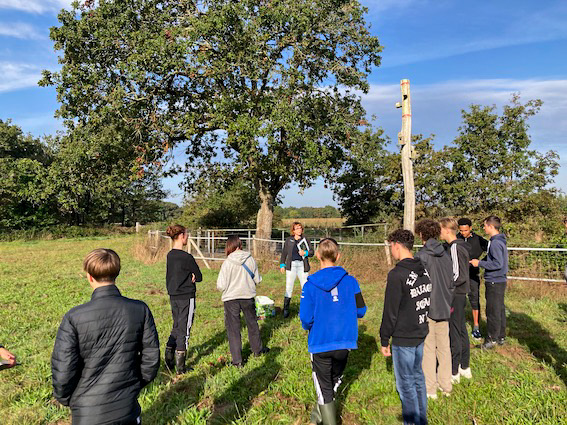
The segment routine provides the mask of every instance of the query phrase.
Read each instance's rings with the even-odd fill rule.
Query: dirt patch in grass
[[[531,353],[527,352],[523,347],[515,345],[508,344],[498,348],[497,352],[505,358],[509,360],[508,366],[515,369],[520,365],[520,361],[531,359],[532,357]]]

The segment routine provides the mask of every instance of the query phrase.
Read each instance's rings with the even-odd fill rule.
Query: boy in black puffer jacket
[[[93,290],[91,300],[70,310],[64,317],[58,331],[52,356],[52,376],[54,397],[62,404],[71,408],[73,425],[128,425],[141,423],[140,415],[141,411],[137,398],[141,389],[155,378],[160,364],[158,335],[151,312],[145,303],[123,297],[114,282],[120,271],[120,260],[115,251],[108,249],[97,249],[88,254],[84,261],[84,269],[87,273],[87,278]]]

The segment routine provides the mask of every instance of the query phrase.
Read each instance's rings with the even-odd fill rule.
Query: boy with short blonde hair
[[[116,252],[110,249],[96,249],[88,254],[83,263],[87,279],[93,291],[91,300],[70,310],[64,317],[58,331],[52,356],[52,376],[54,397],[62,404],[71,408],[72,420],[74,425],[115,424],[128,425],[141,423],[140,415],[141,411],[137,398],[141,389],[155,378],[159,367],[159,341],[152,314],[145,303],[123,297],[114,283],[120,272],[120,259]]]
[[[349,351],[357,348],[358,330],[357,319],[363,317],[367,309],[358,282],[336,263],[340,256],[338,243],[332,237],[321,240],[316,253],[321,265],[320,270],[309,277],[302,290],[300,306],[300,317],[303,328],[309,331],[308,346],[311,357],[314,382],[317,394],[318,402],[311,415],[311,424],[336,425],[336,408],[334,398],[341,381],[343,372],[346,366]]]

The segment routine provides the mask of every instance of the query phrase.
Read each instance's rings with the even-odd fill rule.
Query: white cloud
[[[32,13],[40,14],[48,12],[57,12],[63,8],[69,8],[73,0],[0,0],[0,9],[12,9]]]
[[[567,121],[567,79],[546,80],[528,79],[480,79],[476,80],[450,81],[432,84],[418,84],[412,80],[411,90],[412,110],[412,133],[417,134],[435,134],[435,145],[440,146],[451,143],[457,135],[461,120],[461,109],[467,110],[471,104],[496,105],[500,113],[502,106],[509,102],[511,94],[516,92],[520,93],[522,102],[532,99],[540,99],[544,102],[540,112],[529,120],[533,148],[542,152],[554,150],[561,156],[561,168],[555,184],[567,191]],[[376,124],[383,127],[386,135],[395,141],[401,126],[401,110],[395,108],[395,103],[400,101],[401,96],[399,84],[371,85],[369,95],[362,95],[363,103],[369,115],[375,114],[378,118]]]
[[[41,77],[41,68],[34,65],[24,64],[20,63],[0,62],[0,93],[37,86],[37,83]]]
[[[5,36],[28,40],[45,38],[31,25],[26,23],[20,22],[14,22],[10,23],[4,22],[0,22],[0,36]]]
[[[546,121],[554,124],[545,126],[556,131],[567,132],[567,99],[567,80],[563,79],[554,80],[520,79],[480,79],[478,80],[450,81],[440,83],[421,85],[414,82],[411,87],[413,114],[417,120],[421,111],[425,112],[427,116],[450,109],[459,114],[461,109],[466,109],[472,103],[501,106],[508,102],[512,93],[519,92],[523,101],[531,99],[541,99],[545,102],[540,113],[533,118],[533,122]],[[394,107],[395,103],[399,101],[401,95],[399,85],[372,85],[368,95],[363,95],[363,101],[370,112],[380,113],[388,115],[396,113]],[[440,115],[436,121],[442,120]]]

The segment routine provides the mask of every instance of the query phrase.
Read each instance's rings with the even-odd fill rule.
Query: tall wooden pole
[[[412,160],[415,156],[413,147],[411,143],[412,136],[411,131],[411,110],[410,81],[407,79],[403,79],[400,84],[401,88],[402,100],[401,104],[397,102],[396,107],[402,108],[402,128],[398,136],[399,143],[402,147],[401,152],[401,157],[404,191],[404,211],[403,228],[409,230],[414,231],[415,213],[415,195],[414,180]]]

